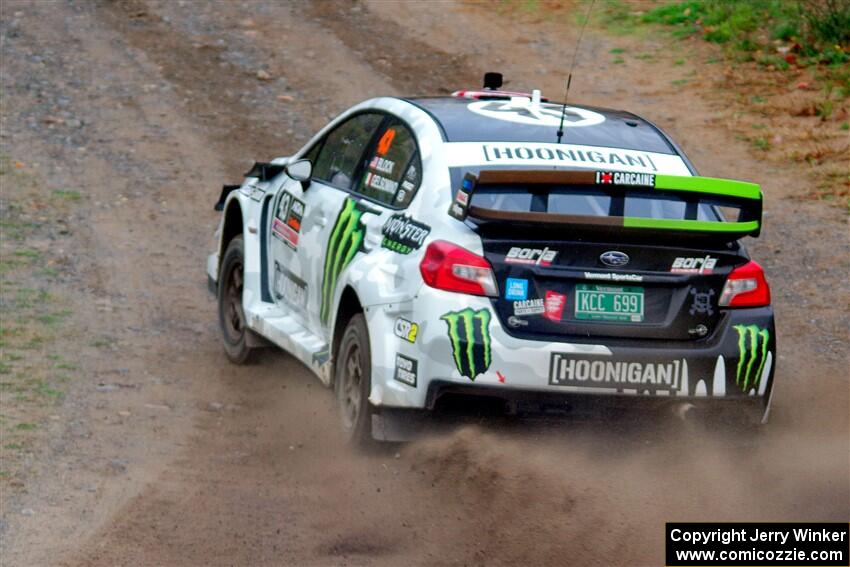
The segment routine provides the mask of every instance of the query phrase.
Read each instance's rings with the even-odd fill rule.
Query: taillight
[[[764,273],[760,265],[753,261],[749,262],[733,270],[728,277],[719,300],[719,305],[723,307],[757,307],[770,305],[771,300],[769,287],[765,278]]]
[[[473,253],[468,250],[445,241],[433,241],[427,248],[420,264],[420,272],[425,283],[431,287],[443,290],[474,295],[491,296],[498,296],[498,290],[491,266],[486,259]]]

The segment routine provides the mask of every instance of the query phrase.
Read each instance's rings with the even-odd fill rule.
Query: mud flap
[[[430,430],[434,423],[430,416],[430,412],[397,408],[381,408],[380,413],[376,412],[372,414],[372,436],[374,440],[390,442],[412,441],[419,437],[426,429]]]
[[[247,346],[251,348],[264,348],[274,346],[273,344],[263,337],[250,329],[246,329],[247,333],[245,338]]]

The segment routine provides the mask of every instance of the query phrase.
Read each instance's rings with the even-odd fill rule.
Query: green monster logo
[[[320,317],[323,324],[327,325],[334,293],[339,275],[361,249],[364,237],[365,227],[360,221],[364,211],[358,208],[356,201],[347,198],[336,220],[328,241],[324,265]]]
[[[752,325],[735,325],[734,328],[738,334],[739,358],[736,375],[736,382],[743,392],[747,392],[752,388],[758,387],[767,356],[770,333],[767,329]]]
[[[491,350],[489,328],[491,313],[485,308],[477,311],[467,308],[460,311],[447,313],[440,318],[448,324],[448,335],[452,346],[454,361],[460,374],[473,380],[489,368],[491,361]]]

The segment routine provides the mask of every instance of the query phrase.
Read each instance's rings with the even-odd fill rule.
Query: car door
[[[378,128],[385,119],[385,114],[366,112],[357,114],[342,123],[315,144],[303,155],[313,162],[312,181],[305,190],[299,182],[284,183],[276,197],[272,216],[270,273],[275,280],[272,287],[276,301],[300,314],[306,327],[319,336],[328,337],[327,326],[322,317],[322,308],[327,294],[322,291],[322,277],[328,241],[334,226],[346,204],[356,175],[361,170],[364,153],[371,143]],[[281,235],[276,235],[275,226],[280,229]],[[290,231],[298,226],[297,235]]]
[[[314,184],[317,191],[311,195],[314,186],[306,191],[308,209],[315,199],[316,223],[321,229],[310,233],[310,248],[315,250],[308,262],[308,286],[316,292],[311,296],[310,327],[327,338],[333,323],[333,304],[340,276],[353,259],[360,253],[368,253],[381,247],[404,246],[403,242],[386,238],[384,234],[384,226],[395,210],[406,208],[418,188],[421,171],[418,149],[413,133],[395,117],[383,114],[376,124],[371,118],[362,120],[369,122],[348,130],[357,132],[356,139],[330,135],[316,158],[315,179]],[[337,155],[355,144],[362,146],[355,166],[347,157],[341,169],[332,164],[340,161]],[[364,134],[373,124],[376,126],[368,142],[362,145]]]

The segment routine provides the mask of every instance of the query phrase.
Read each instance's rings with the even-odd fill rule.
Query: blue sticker
[[[505,299],[510,300],[526,300],[528,296],[528,279],[507,278],[506,283]]]

